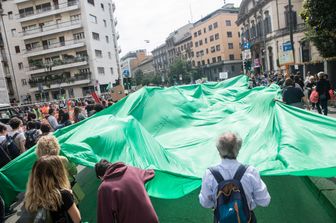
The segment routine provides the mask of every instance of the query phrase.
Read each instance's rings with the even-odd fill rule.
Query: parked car
[[[17,107],[12,107],[8,105],[0,105],[0,122],[4,124],[8,124],[9,120],[14,117],[17,117],[21,119],[22,120],[24,120],[24,114],[19,112],[19,109],[15,108]]]

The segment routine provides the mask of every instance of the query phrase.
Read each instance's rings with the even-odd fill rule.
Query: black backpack
[[[26,149],[29,149],[36,145],[37,140],[39,136],[37,129],[33,129],[28,131],[25,133],[26,140],[25,145]]]
[[[6,136],[6,138],[0,145],[0,168],[2,167],[18,156],[20,155],[20,151],[18,147],[16,145],[14,141],[14,140],[19,134],[18,132],[11,137],[12,136]]]
[[[214,222],[223,223],[249,223],[256,222],[253,213],[249,209],[246,197],[241,183],[241,179],[243,176],[247,168],[243,165],[240,165],[233,179],[224,179],[220,173],[217,167],[208,168],[214,177],[218,184],[218,190],[216,194],[217,199],[216,206],[214,212]]]

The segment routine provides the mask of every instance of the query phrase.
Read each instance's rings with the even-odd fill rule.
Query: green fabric
[[[244,140],[238,160],[246,164],[252,165],[259,169],[262,175],[284,175],[332,177],[336,175],[335,161],[336,157],[335,143],[336,137],[336,120],[296,108],[274,101],[274,97],[280,99],[281,91],[277,85],[273,85],[267,88],[260,87],[249,90],[247,76],[240,76],[220,83],[212,83],[173,87],[167,89],[155,87],[144,88],[109,108],[84,121],[60,130],[55,133],[59,140],[62,148],[62,154],[76,164],[91,167],[102,158],[112,161],[122,161],[131,165],[146,169],[153,167],[156,171],[156,177],[148,183],[147,188],[151,196],[161,198],[178,198],[187,194],[200,186],[202,177],[206,168],[221,162],[215,144],[219,134],[227,130],[238,132]],[[0,190],[6,201],[11,202],[17,192],[24,191],[29,172],[36,157],[32,149],[0,170]]]

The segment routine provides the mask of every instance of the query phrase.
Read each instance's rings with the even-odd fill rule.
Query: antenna
[[[191,3],[189,3],[190,15],[191,19],[191,23],[193,23],[193,17],[192,10]]]

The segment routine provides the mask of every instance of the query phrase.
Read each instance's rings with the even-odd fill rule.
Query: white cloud
[[[120,38],[118,42],[122,50],[122,55],[126,54],[129,51],[146,48],[149,52],[164,42],[168,34],[191,21],[191,14],[194,22],[198,20],[217,9],[223,6],[223,1],[219,0],[116,0],[116,14],[118,21],[117,29],[120,34]],[[242,0],[227,0],[226,3],[235,3],[238,7],[241,1]],[[150,43],[146,43],[145,40],[150,40]]]

